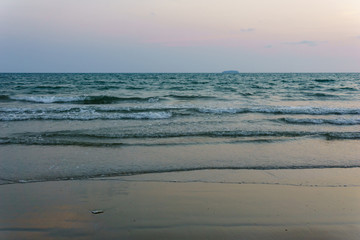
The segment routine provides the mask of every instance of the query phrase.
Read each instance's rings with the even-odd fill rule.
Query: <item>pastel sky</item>
[[[216,72],[233,69],[243,72],[360,72],[360,0],[0,0],[0,72]]]

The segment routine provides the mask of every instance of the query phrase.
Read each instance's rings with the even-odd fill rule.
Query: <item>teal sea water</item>
[[[200,169],[282,169],[305,168],[339,168],[360,167],[360,73],[295,73],[221,74],[206,73],[198,74],[79,74],[24,74],[0,73],[0,178],[2,184],[15,182],[115,176],[144,173],[176,171],[188,171]]]

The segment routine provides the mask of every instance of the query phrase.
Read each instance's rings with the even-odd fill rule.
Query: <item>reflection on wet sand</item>
[[[132,182],[121,179],[52,182],[1,185],[0,239],[61,239],[65,238],[84,239],[151,239],[155,238],[172,239],[250,239],[356,239],[360,232],[360,187],[312,187],[260,184],[201,183],[153,182],[135,181],[129,177]],[[90,212],[95,209],[102,209],[104,213],[95,215]]]

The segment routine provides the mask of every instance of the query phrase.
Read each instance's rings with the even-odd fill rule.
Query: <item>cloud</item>
[[[246,29],[242,29],[239,31],[244,32],[254,32],[255,30],[255,28],[248,28]]]
[[[272,45],[265,45],[267,46],[263,46],[266,48],[272,48]]]
[[[357,38],[360,39],[360,35],[358,35]]]
[[[314,46],[318,46],[319,44],[326,43],[326,41],[314,41],[302,40],[304,41],[292,42],[285,42],[282,44],[293,45],[301,45]]]

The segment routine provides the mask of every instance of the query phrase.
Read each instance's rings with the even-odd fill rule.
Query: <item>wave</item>
[[[152,108],[135,108],[121,107],[117,108],[109,107],[86,106],[78,107],[69,107],[63,106],[61,107],[33,108],[0,108],[0,121],[14,121],[37,120],[84,120],[82,121],[91,120],[110,120],[133,119],[135,120],[140,119],[167,119],[173,117],[172,109]]]
[[[160,98],[156,97],[121,97],[101,95],[95,96],[73,96],[75,97],[69,96],[5,96],[6,98],[4,100],[22,101],[26,102],[43,103],[64,103],[87,104],[110,104],[122,102],[157,102],[161,100]]]
[[[360,165],[356,164],[350,165],[343,165],[339,164],[337,165],[264,165],[236,166],[211,166],[189,167],[171,167],[154,169],[134,170],[129,169],[125,170],[116,170],[112,169],[108,171],[104,170],[101,172],[93,172],[79,174],[57,175],[52,174],[52,176],[43,177],[17,178],[0,178],[0,185],[12,184],[17,183],[27,183],[38,182],[55,181],[78,180],[84,179],[105,178],[149,174],[165,173],[186,172],[202,171],[211,170],[291,170],[322,169],[345,169],[360,168]],[[304,184],[300,182],[299,186],[304,186]],[[267,183],[262,182],[263,185]],[[193,180],[187,180],[190,181],[195,181]],[[250,182],[253,184],[255,182]],[[197,177],[197,181],[199,181]]]
[[[321,82],[325,83],[330,82],[335,82],[335,79],[330,79],[324,78],[326,79],[314,79],[315,82]]]
[[[60,145],[88,146],[109,147],[137,145],[142,146],[171,145],[194,145],[199,144],[197,141],[191,141],[192,138],[197,137],[217,138],[220,140],[215,143],[223,143],[272,142],[288,140],[294,140],[305,137],[312,138],[322,138],[326,140],[360,140],[360,132],[339,132],[283,131],[210,131],[188,132],[142,132],[105,133],[107,132],[99,133],[85,130],[83,131],[68,131],[50,132],[26,134],[18,134],[13,136],[0,138],[0,145],[14,144],[29,145]],[[213,143],[214,142],[203,139],[200,144]],[[169,142],[159,141],[171,138],[176,139]]]
[[[154,105],[133,107],[93,106],[82,106],[60,105],[57,107],[15,108],[17,107],[8,108],[0,108],[0,121],[40,120],[91,120],[100,119],[104,120],[127,119],[165,119],[178,116],[194,116],[200,114],[214,114],[218,115],[231,114],[240,114],[255,113],[281,115],[356,115],[360,114],[360,108],[337,108],[315,107],[291,107],[269,106],[234,108],[208,108],[192,106],[186,106],[158,105]],[[326,124],[349,125],[354,125],[359,124],[360,119],[315,119],[307,118],[303,119],[287,118],[283,118],[278,120],[288,123],[299,124]]]
[[[112,138],[163,138],[186,137],[229,137],[233,138],[250,137],[286,137],[290,138],[299,137],[325,137],[330,140],[331,139],[360,139],[360,132],[328,132],[294,131],[252,131],[237,130],[233,131],[210,131],[188,132],[183,132],[151,133],[139,133],[117,134],[113,134],[109,136]],[[85,134],[85,136],[90,137],[99,137],[103,138],[108,136],[105,135],[99,135]]]
[[[0,101],[10,101],[11,100],[9,96],[7,95],[0,95]]]
[[[355,91],[359,91],[359,88],[353,87],[342,87],[338,89],[340,89],[340,90]]]
[[[37,113],[23,114],[0,114],[0,121],[13,121],[36,120],[80,120],[84,121],[89,120],[111,120],[132,119],[136,120],[149,119],[167,119],[172,117],[172,112],[147,112],[125,113],[111,113],[103,114],[89,111],[87,112],[79,112],[81,113],[76,112],[61,114],[44,114],[40,113],[36,114]]]
[[[337,98],[340,96],[336,95],[327,93],[319,92],[308,92],[304,94],[306,96],[320,98]]]
[[[262,107],[238,108],[198,108],[197,111],[204,113],[222,114],[225,113],[231,114],[244,113],[252,113],[275,114],[295,114],[316,115],[343,115],[347,114],[351,115],[356,114],[360,114],[360,108],[340,108],[318,107],[306,106],[302,107],[292,106],[260,106]]]
[[[60,89],[69,88],[69,86],[61,85],[38,85],[40,86],[35,86],[34,89],[52,89],[56,90]]]
[[[160,139],[148,141],[145,137],[143,140],[139,139],[138,138],[136,142],[123,140],[127,138],[116,138],[112,137],[106,138],[105,136],[91,137],[87,137],[83,136],[78,138],[69,136],[67,137],[64,136],[56,138],[41,136],[40,134],[39,136],[33,135],[34,136],[20,137],[14,137],[0,138],[0,145],[29,145],[52,146],[68,146],[91,147],[111,148],[115,147],[138,146],[144,146],[148,147],[155,146],[183,146],[196,145],[219,144],[230,144],[253,143],[273,143],[283,141],[287,141],[288,139],[276,137],[275,138],[263,137],[257,138],[229,139],[225,139],[221,138],[217,141],[211,140],[211,141],[203,139],[200,141],[194,140],[193,142],[191,138],[185,139],[183,138],[178,141],[169,141],[168,142],[166,138],[164,142]]]
[[[186,100],[203,99],[216,99],[218,98],[213,96],[197,95],[181,95],[169,94],[171,95],[167,95],[164,97],[169,97],[175,99],[182,100]]]
[[[327,140],[344,140],[349,139],[356,140],[360,139],[360,132],[331,132],[327,133],[323,133],[322,135],[326,137]]]
[[[79,141],[65,140],[57,139],[59,140],[45,140],[40,138],[35,140],[33,139],[19,138],[17,139],[0,139],[0,145],[16,144],[25,145],[31,145],[52,146],[69,146],[90,147],[116,147],[128,145],[130,145],[119,142],[113,142],[109,143],[103,142]],[[144,146],[148,146],[145,144],[139,144],[137,145]]]
[[[18,101],[38,103],[63,103],[86,104],[110,104],[124,102],[146,102],[153,103],[161,101],[167,98],[171,98],[179,100],[187,100],[204,99],[202,100],[211,99],[216,99],[218,98],[213,96],[197,95],[180,95],[170,94],[162,97],[155,96],[153,97],[122,97],[102,95],[94,96],[16,96],[0,95],[0,100],[5,101]]]
[[[281,119],[276,119],[278,120],[286,123],[295,124],[323,124],[342,125],[359,125],[360,123],[360,119],[322,119],[306,118],[302,119],[290,118],[279,118]]]

